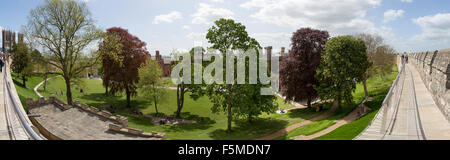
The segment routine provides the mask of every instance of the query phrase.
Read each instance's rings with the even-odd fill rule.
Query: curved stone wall
[[[409,62],[415,66],[419,72],[425,84],[428,89],[432,94],[435,102],[439,108],[446,118],[450,121],[450,48],[445,50],[433,51],[418,53],[411,54],[409,57]]]

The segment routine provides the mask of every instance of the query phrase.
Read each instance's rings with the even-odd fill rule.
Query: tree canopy
[[[318,81],[315,77],[316,71],[320,64],[322,51],[324,52],[325,45],[329,37],[328,31],[323,31],[307,28],[303,28],[296,31],[291,38],[291,47],[292,45],[291,53],[287,57],[283,58],[280,68],[280,72],[281,94],[286,97],[286,101],[302,102],[307,101],[308,108],[312,107],[311,102],[318,97],[318,92],[314,89],[314,85],[318,85]]]
[[[233,116],[239,116],[246,115],[251,121],[251,117],[259,115],[262,112],[274,112],[278,106],[272,102],[275,96],[262,96],[260,91],[262,85],[236,84],[236,74],[229,74],[234,77],[226,77],[227,73],[224,71],[224,79],[229,79],[233,80],[234,84],[222,84],[214,83],[206,86],[206,93],[213,103],[212,110],[215,114],[223,111],[227,113],[228,121],[227,132],[231,132],[232,130],[231,124]],[[213,26],[209,29],[206,38],[212,46],[210,48],[219,50],[223,57],[227,57],[227,51],[232,50],[238,50],[238,49],[246,51],[250,49],[254,49],[258,51],[261,48],[259,44],[255,39],[250,37],[247,32],[244,25],[238,23],[231,19],[222,19],[216,20]],[[223,59],[223,66],[226,67],[226,58]],[[234,73],[236,73],[236,67],[234,67]],[[248,64],[246,62],[246,68],[248,68]],[[216,59],[219,61],[222,59]]]
[[[66,84],[67,103],[72,104],[71,82],[81,74],[86,68],[90,67],[96,63],[97,56],[83,53],[91,43],[98,39],[101,31],[94,26],[94,21],[88,8],[84,2],[71,0],[46,0],[45,4],[32,9],[28,18],[28,23],[23,29],[26,36],[37,45],[49,51],[49,55],[44,57],[45,62],[53,66],[61,71]]]
[[[138,37],[131,35],[127,30],[120,28],[114,27],[107,30],[108,37],[116,37],[114,38],[105,38],[99,46],[99,53],[102,60],[102,66],[104,73],[103,80],[104,80],[103,84],[111,89],[109,92],[113,94],[125,91],[127,99],[127,107],[131,107],[130,102],[132,96],[136,96],[137,94],[136,90],[137,88],[136,84],[139,82],[139,69],[144,62],[149,59],[149,54],[145,47],[146,43],[141,41]],[[115,43],[119,41],[120,45],[110,45]]]
[[[333,38],[326,43],[325,50],[322,54],[322,60],[317,71],[316,77],[320,83],[314,87],[318,92],[319,95],[322,100],[326,100],[331,99],[336,101],[339,106],[342,100],[348,103],[352,103],[352,92],[354,92],[356,88],[356,84],[364,79],[365,74],[370,65],[366,53],[366,48],[365,44],[362,40],[358,40],[350,36],[341,36]]]

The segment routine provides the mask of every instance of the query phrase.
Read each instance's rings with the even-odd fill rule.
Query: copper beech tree
[[[281,94],[286,97],[286,101],[307,102],[308,108],[312,108],[312,101],[318,97],[317,91],[315,90],[313,86],[318,84],[318,81],[315,77],[316,72],[321,60],[321,54],[324,50],[325,45],[329,37],[329,35],[327,31],[316,30],[308,28],[302,28],[295,32],[291,39],[291,51],[287,57],[283,58],[280,68],[280,76]]]
[[[149,59],[149,54],[145,47],[146,43],[142,41],[137,37],[130,34],[127,30],[120,28],[113,28],[107,29],[106,37],[103,42],[100,43],[99,47],[99,51],[101,58],[104,72],[103,81],[104,79],[103,85],[110,88],[109,93],[114,94],[119,93],[125,91],[126,95],[127,107],[131,107],[130,103],[131,97],[137,95],[137,84],[139,81],[139,69],[141,65],[145,63],[145,61]],[[116,41],[120,44],[114,45],[109,41]],[[119,48],[121,49],[117,52],[113,52]]]

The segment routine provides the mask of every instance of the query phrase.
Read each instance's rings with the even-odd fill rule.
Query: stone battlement
[[[445,50],[424,52],[420,53],[414,53],[409,56],[409,63],[412,63],[416,67],[420,74],[423,81],[424,81],[425,85],[432,95],[435,102],[445,117],[450,121],[450,49]]]

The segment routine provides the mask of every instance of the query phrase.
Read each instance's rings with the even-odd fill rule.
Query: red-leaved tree
[[[113,94],[118,93],[125,91],[126,95],[127,107],[131,107],[130,102],[131,97],[137,95],[137,84],[139,80],[139,74],[138,70],[141,65],[149,58],[149,53],[146,48],[146,43],[142,41],[137,37],[130,34],[127,30],[120,28],[115,27],[113,28],[107,29],[106,35],[103,42],[99,44],[99,49],[101,56],[103,68],[104,69],[103,84],[104,86],[110,88],[109,93]],[[117,53],[117,48],[121,48]],[[115,45],[114,43],[119,43]]]
[[[302,28],[295,32],[291,39],[291,51],[287,57],[283,58],[280,67],[280,76],[281,94],[286,97],[286,101],[302,102],[307,101],[308,108],[312,107],[311,102],[318,97],[317,91],[312,87],[318,83],[318,80],[315,78],[316,70],[320,64],[321,58],[321,54],[324,50],[324,47],[329,37],[329,35],[327,31],[316,30],[308,28]]]

